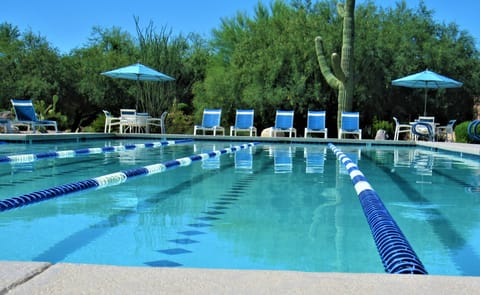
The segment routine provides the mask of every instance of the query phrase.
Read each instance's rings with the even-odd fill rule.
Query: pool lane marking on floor
[[[164,146],[193,142],[193,139],[184,139],[180,140],[168,140],[156,142],[131,144],[114,146],[110,146],[99,148],[84,148],[73,150],[51,151],[37,153],[25,154],[20,154],[5,156],[0,156],[0,163],[31,163],[39,160],[55,158],[70,158],[87,155],[106,153],[120,152],[151,148],[158,148]]]
[[[89,179],[66,184],[39,191],[34,192],[6,199],[0,201],[0,212],[9,210],[42,201],[82,191],[93,189],[100,189],[121,184],[131,179],[141,176],[147,176],[165,172],[170,169],[188,166],[197,161],[200,161],[226,154],[233,153],[239,150],[255,146],[258,142],[249,143],[213,151],[206,153],[197,154],[164,162],[117,172]]]
[[[179,267],[184,265],[181,263],[167,259],[162,259],[160,260],[144,262],[144,264],[154,267]],[[158,250],[155,251],[166,255],[173,256],[187,254],[191,254],[195,251],[177,247]],[[194,240],[189,238],[185,239],[179,238],[181,239],[172,239],[167,241],[177,244],[188,245],[198,243],[201,241]],[[197,220],[214,222],[221,219],[216,217],[207,216],[195,217],[196,221]],[[214,211],[214,215],[222,215],[226,212],[218,211]],[[189,231],[179,231],[178,234],[182,234],[189,233]],[[202,212],[200,213],[209,215],[213,212]],[[224,207],[224,210],[228,210],[228,207]],[[210,223],[210,226],[214,226],[214,224]],[[198,233],[204,234],[208,233],[202,232]],[[253,181],[253,176],[250,177]],[[191,233],[186,235],[191,236]],[[234,187],[235,183],[231,186]],[[197,232],[193,233],[197,234]],[[231,203],[234,204],[234,202]]]
[[[253,180],[255,180],[255,175],[249,174],[243,178],[236,180],[228,190],[227,192],[222,193],[218,199],[225,199],[224,195],[232,196],[234,195],[239,197],[235,198],[229,197],[233,202],[220,202],[222,203],[234,204],[245,192],[245,190],[249,188]],[[167,259],[162,259],[160,260],[144,262],[144,264],[154,267],[180,267],[184,265],[181,263]],[[171,256],[176,255],[189,254],[194,253],[194,251],[176,247],[156,251]],[[218,210],[228,210],[230,207],[222,206],[214,206],[209,208],[215,209],[217,211],[208,211],[200,212],[203,214],[219,216],[226,213]],[[206,221],[213,221],[220,220],[221,218],[206,216],[194,218],[197,220]],[[178,234],[186,235],[188,236],[208,233],[204,232],[193,231],[193,235],[190,230],[185,231],[179,231]],[[209,224],[202,224],[207,228],[215,225],[211,223]],[[188,239],[191,245],[192,244],[199,241]],[[168,241],[178,244],[178,240],[174,239]],[[189,224],[186,226],[192,226],[197,227],[196,224]],[[239,186],[243,187],[241,191],[237,189]],[[218,202],[212,202],[215,203],[220,203]]]
[[[122,209],[106,217],[107,218],[69,235],[67,237],[53,245],[32,259],[34,261],[47,261],[53,263],[57,263],[63,261],[67,256],[95,240],[106,233],[112,228],[117,226],[122,222],[136,214],[138,214],[138,210]],[[200,174],[190,179],[176,184],[176,186],[162,191],[155,195],[142,200],[138,205],[138,209],[147,206],[153,206],[177,194],[181,191],[193,184],[198,183],[205,180],[205,175]],[[196,230],[187,230],[179,234],[190,236],[207,233]],[[211,224],[201,223],[187,225],[194,228],[207,228],[212,226]],[[233,165],[223,165],[221,169],[228,169],[234,166]],[[166,266],[180,266],[171,261],[171,265],[163,265]],[[208,174],[207,177],[214,177],[214,174]]]
[[[378,251],[386,272],[396,274],[427,274],[425,268],[406,238],[378,195],[371,186],[364,175],[353,161],[332,143],[329,143],[328,146],[345,167],[351,179],[372,233]]]

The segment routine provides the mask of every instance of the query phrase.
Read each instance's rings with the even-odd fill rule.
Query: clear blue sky
[[[174,34],[196,32],[208,38],[212,29],[219,27],[221,18],[234,16],[238,10],[253,14],[253,9],[259,0],[178,0],[174,1],[156,0],[34,0],[1,0],[0,5],[0,23],[6,22],[16,26],[23,32],[30,29],[35,33],[45,37],[53,46],[58,48],[62,53],[67,53],[75,47],[81,47],[86,44],[94,26],[105,28],[118,27],[136,36],[135,25],[133,17],[137,15],[140,19],[140,25],[143,29],[152,21],[157,29],[164,27],[172,30]],[[480,43],[480,23],[477,19],[480,8],[480,1],[474,0],[458,0],[454,1],[440,0],[425,0],[427,7],[435,11],[434,17],[438,21],[447,23],[455,22],[463,29],[467,30],[476,40],[477,48]],[[394,6],[397,0],[375,0],[377,5],[385,7]],[[420,0],[407,0],[407,6],[412,7],[417,7]],[[269,4],[271,0],[261,0],[265,4]],[[365,0],[357,0],[358,5]]]

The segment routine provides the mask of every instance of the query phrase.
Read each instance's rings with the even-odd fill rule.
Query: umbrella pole
[[[425,88],[425,92],[424,107],[424,116],[427,116],[426,105],[427,107],[427,96],[428,88]]]

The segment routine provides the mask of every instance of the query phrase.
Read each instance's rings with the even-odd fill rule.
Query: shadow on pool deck
[[[1,262],[0,267],[0,294],[175,294],[339,294],[387,294],[391,293],[416,294],[474,294],[480,289],[480,277],[438,276],[374,274],[324,273],[283,271],[235,270],[210,269],[166,268],[128,267],[60,263],[56,264],[37,262]]]

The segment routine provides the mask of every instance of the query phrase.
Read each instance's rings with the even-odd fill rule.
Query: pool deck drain
[[[99,265],[71,264],[64,263],[52,264],[37,262],[2,262],[0,266],[0,294],[161,294],[388,294],[392,293],[413,294],[475,294],[480,289],[480,277],[398,275],[382,274],[315,273],[311,272],[244,270],[205,269],[146,267],[126,267]]]

